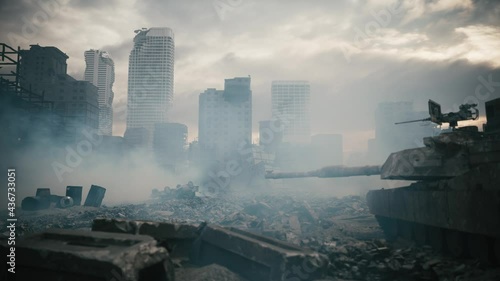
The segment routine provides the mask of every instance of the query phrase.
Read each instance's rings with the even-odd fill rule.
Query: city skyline
[[[311,133],[340,133],[345,135],[346,151],[367,150],[367,140],[375,136],[375,124],[372,117],[379,101],[412,101],[418,111],[425,110],[429,98],[436,100],[448,111],[471,98],[476,98],[475,89],[482,85],[483,97],[493,98],[499,92],[485,92],[484,81],[500,81],[500,51],[498,6],[491,2],[481,1],[370,1],[318,2],[313,4],[290,0],[285,8],[277,0],[264,3],[244,1],[223,11],[217,9],[208,1],[194,5],[180,1],[121,2],[89,3],[59,1],[59,8],[46,12],[47,20],[41,24],[33,24],[33,14],[45,11],[39,4],[5,0],[3,7],[6,16],[1,19],[3,31],[0,38],[11,45],[25,47],[31,44],[56,45],[68,55],[68,73],[76,78],[83,77],[84,61],[81,57],[82,52],[92,48],[105,49],[114,57],[116,68],[115,97],[115,133],[122,136],[125,129],[125,116],[121,110],[126,107],[128,56],[133,44],[133,30],[151,26],[170,26],[176,33],[176,76],[175,81],[176,105],[172,110],[175,121],[186,124],[191,130],[190,140],[196,138],[198,117],[196,107],[198,94],[206,88],[222,88],[224,78],[252,74],[254,105],[253,124],[271,117],[271,94],[269,90],[272,80],[308,80],[313,85],[311,95]],[[124,16],[103,19],[106,13],[118,13]],[[480,110],[484,117],[483,100],[479,100]],[[254,125],[252,140],[256,139],[257,129]]]

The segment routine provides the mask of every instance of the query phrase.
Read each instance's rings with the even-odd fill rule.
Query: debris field
[[[370,214],[364,196],[329,197],[297,195],[284,191],[262,194],[229,194],[223,197],[211,197],[189,196],[185,192],[180,196],[157,196],[163,192],[155,191],[151,200],[140,204],[126,204],[114,206],[89,207],[79,206],[64,209],[54,208],[37,211],[20,211],[17,232],[19,237],[54,229],[71,229],[85,232],[90,231],[95,219],[120,219],[198,225],[205,223],[230,228],[241,229],[314,251],[327,257],[328,262],[323,280],[500,280],[500,269],[494,265],[481,263],[473,259],[457,259],[435,251],[428,246],[417,246],[411,242],[399,239],[391,243],[386,242],[374,216]],[[175,280],[246,280],[245,278],[223,266],[215,264],[209,264],[202,266],[193,266],[186,258],[171,255],[175,269]],[[1,239],[7,239],[8,233],[1,233]],[[1,219],[0,224],[7,220]]]

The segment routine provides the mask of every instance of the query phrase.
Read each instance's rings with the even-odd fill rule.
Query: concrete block
[[[95,281],[99,280],[130,281],[140,281],[153,280],[170,281],[174,280],[174,270],[167,251],[162,247],[158,247],[156,241],[148,236],[98,232],[86,232],[70,230],[56,229],[32,235],[17,241],[16,246],[16,280],[62,280]]]
[[[288,243],[235,228],[226,228],[208,225],[204,228],[193,246],[192,262],[199,265],[206,265],[214,263],[224,266],[233,271],[250,280],[257,280],[261,281],[266,280],[278,281],[291,280],[313,280],[320,279],[325,273],[329,262],[327,257],[311,250],[302,248]]]
[[[34,211],[46,209],[50,208],[51,204],[51,201],[50,196],[42,196],[44,197],[38,196],[30,196],[24,198],[21,203],[21,208],[26,211]]]
[[[96,207],[100,207],[105,195],[106,189],[102,187],[96,185],[92,185],[90,189],[84,204],[84,206]]]
[[[51,193],[50,188],[37,188],[36,193],[35,197],[36,196],[41,197],[47,197],[51,195]]]
[[[197,232],[198,226],[191,224],[183,224],[162,222],[142,221],[115,219],[98,218],[93,221],[92,230],[95,231],[99,231],[119,233],[138,234],[151,236],[168,249],[172,258],[188,258],[191,250],[192,244],[198,236]]]
[[[81,205],[82,197],[82,191],[83,187],[81,186],[67,186],[66,189],[66,196],[69,197],[73,198],[73,203],[75,206],[79,206]]]

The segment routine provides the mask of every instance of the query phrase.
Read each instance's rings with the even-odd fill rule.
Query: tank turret
[[[429,99],[429,118],[418,120],[395,123],[400,124],[421,121],[431,121],[437,124],[449,123],[453,130],[433,137],[427,137],[423,139],[424,147],[403,150],[390,155],[382,166],[361,166],[357,167],[331,166],[308,172],[292,172],[280,173],[268,172],[265,177],[269,179],[306,177],[345,177],[367,175],[379,175],[383,179],[412,180],[431,180],[452,178],[468,171],[472,167],[489,160],[480,157],[478,147],[485,145],[482,141],[487,141],[482,133],[474,125],[456,129],[457,121],[476,120],[480,112],[476,109],[477,104],[461,104],[459,112],[441,113],[441,105]]]
[[[380,175],[381,179],[407,180],[416,181],[407,186],[369,191],[367,195],[367,203],[371,213],[374,214],[389,240],[399,236],[423,244],[429,244],[435,248],[445,250],[456,256],[463,256],[468,254],[485,261],[495,257],[496,261],[500,261],[500,98],[486,102],[486,122],[481,133],[476,126],[457,127],[459,121],[476,120],[480,116],[475,104],[460,105],[458,112],[442,113],[440,105],[429,99],[429,118],[419,120],[402,122],[397,124],[421,121],[430,121],[438,124],[449,123],[452,130],[433,137],[423,138],[424,147],[409,149],[391,153],[382,166],[365,166],[357,167],[331,166],[308,172],[284,173],[267,172],[266,178],[271,179],[307,177],[345,177],[367,175]]]

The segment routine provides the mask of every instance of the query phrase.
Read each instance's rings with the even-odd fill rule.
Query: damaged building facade
[[[99,125],[99,116],[98,91],[97,87],[86,81],[79,81],[67,74],[67,62],[68,56],[56,47],[44,47],[37,45],[31,45],[29,50],[20,50],[19,71],[21,75],[20,83],[21,87],[28,89],[36,94],[43,95],[45,100],[53,102],[53,112],[62,117],[64,124],[64,137],[66,141],[75,141],[81,137],[82,128],[97,130]]]
[[[114,65],[114,61],[106,51],[90,49],[84,52],[86,66],[84,76],[85,81],[90,82],[98,88],[99,116],[99,133],[103,135],[112,136],[113,114],[113,110],[112,106],[114,95],[112,88],[115,78]]]
[[[155,123],[164,123],[169,122],[168,118],[169,110],[171,109],[173,100],[174,66],[174,54],[175,50],[174,41],[174,32],[169,28],[145,28],[135,31],[134,46],[129,56],[128,89],[127,120],[127,130],[135,131],[125,135],[133,135],[137,139],[137,134],[142,133],[135,128],[143,128],[147,130],[147,136],[141,137],[146,143],[146,147],[151,148],[153,139],[154,127]]]

